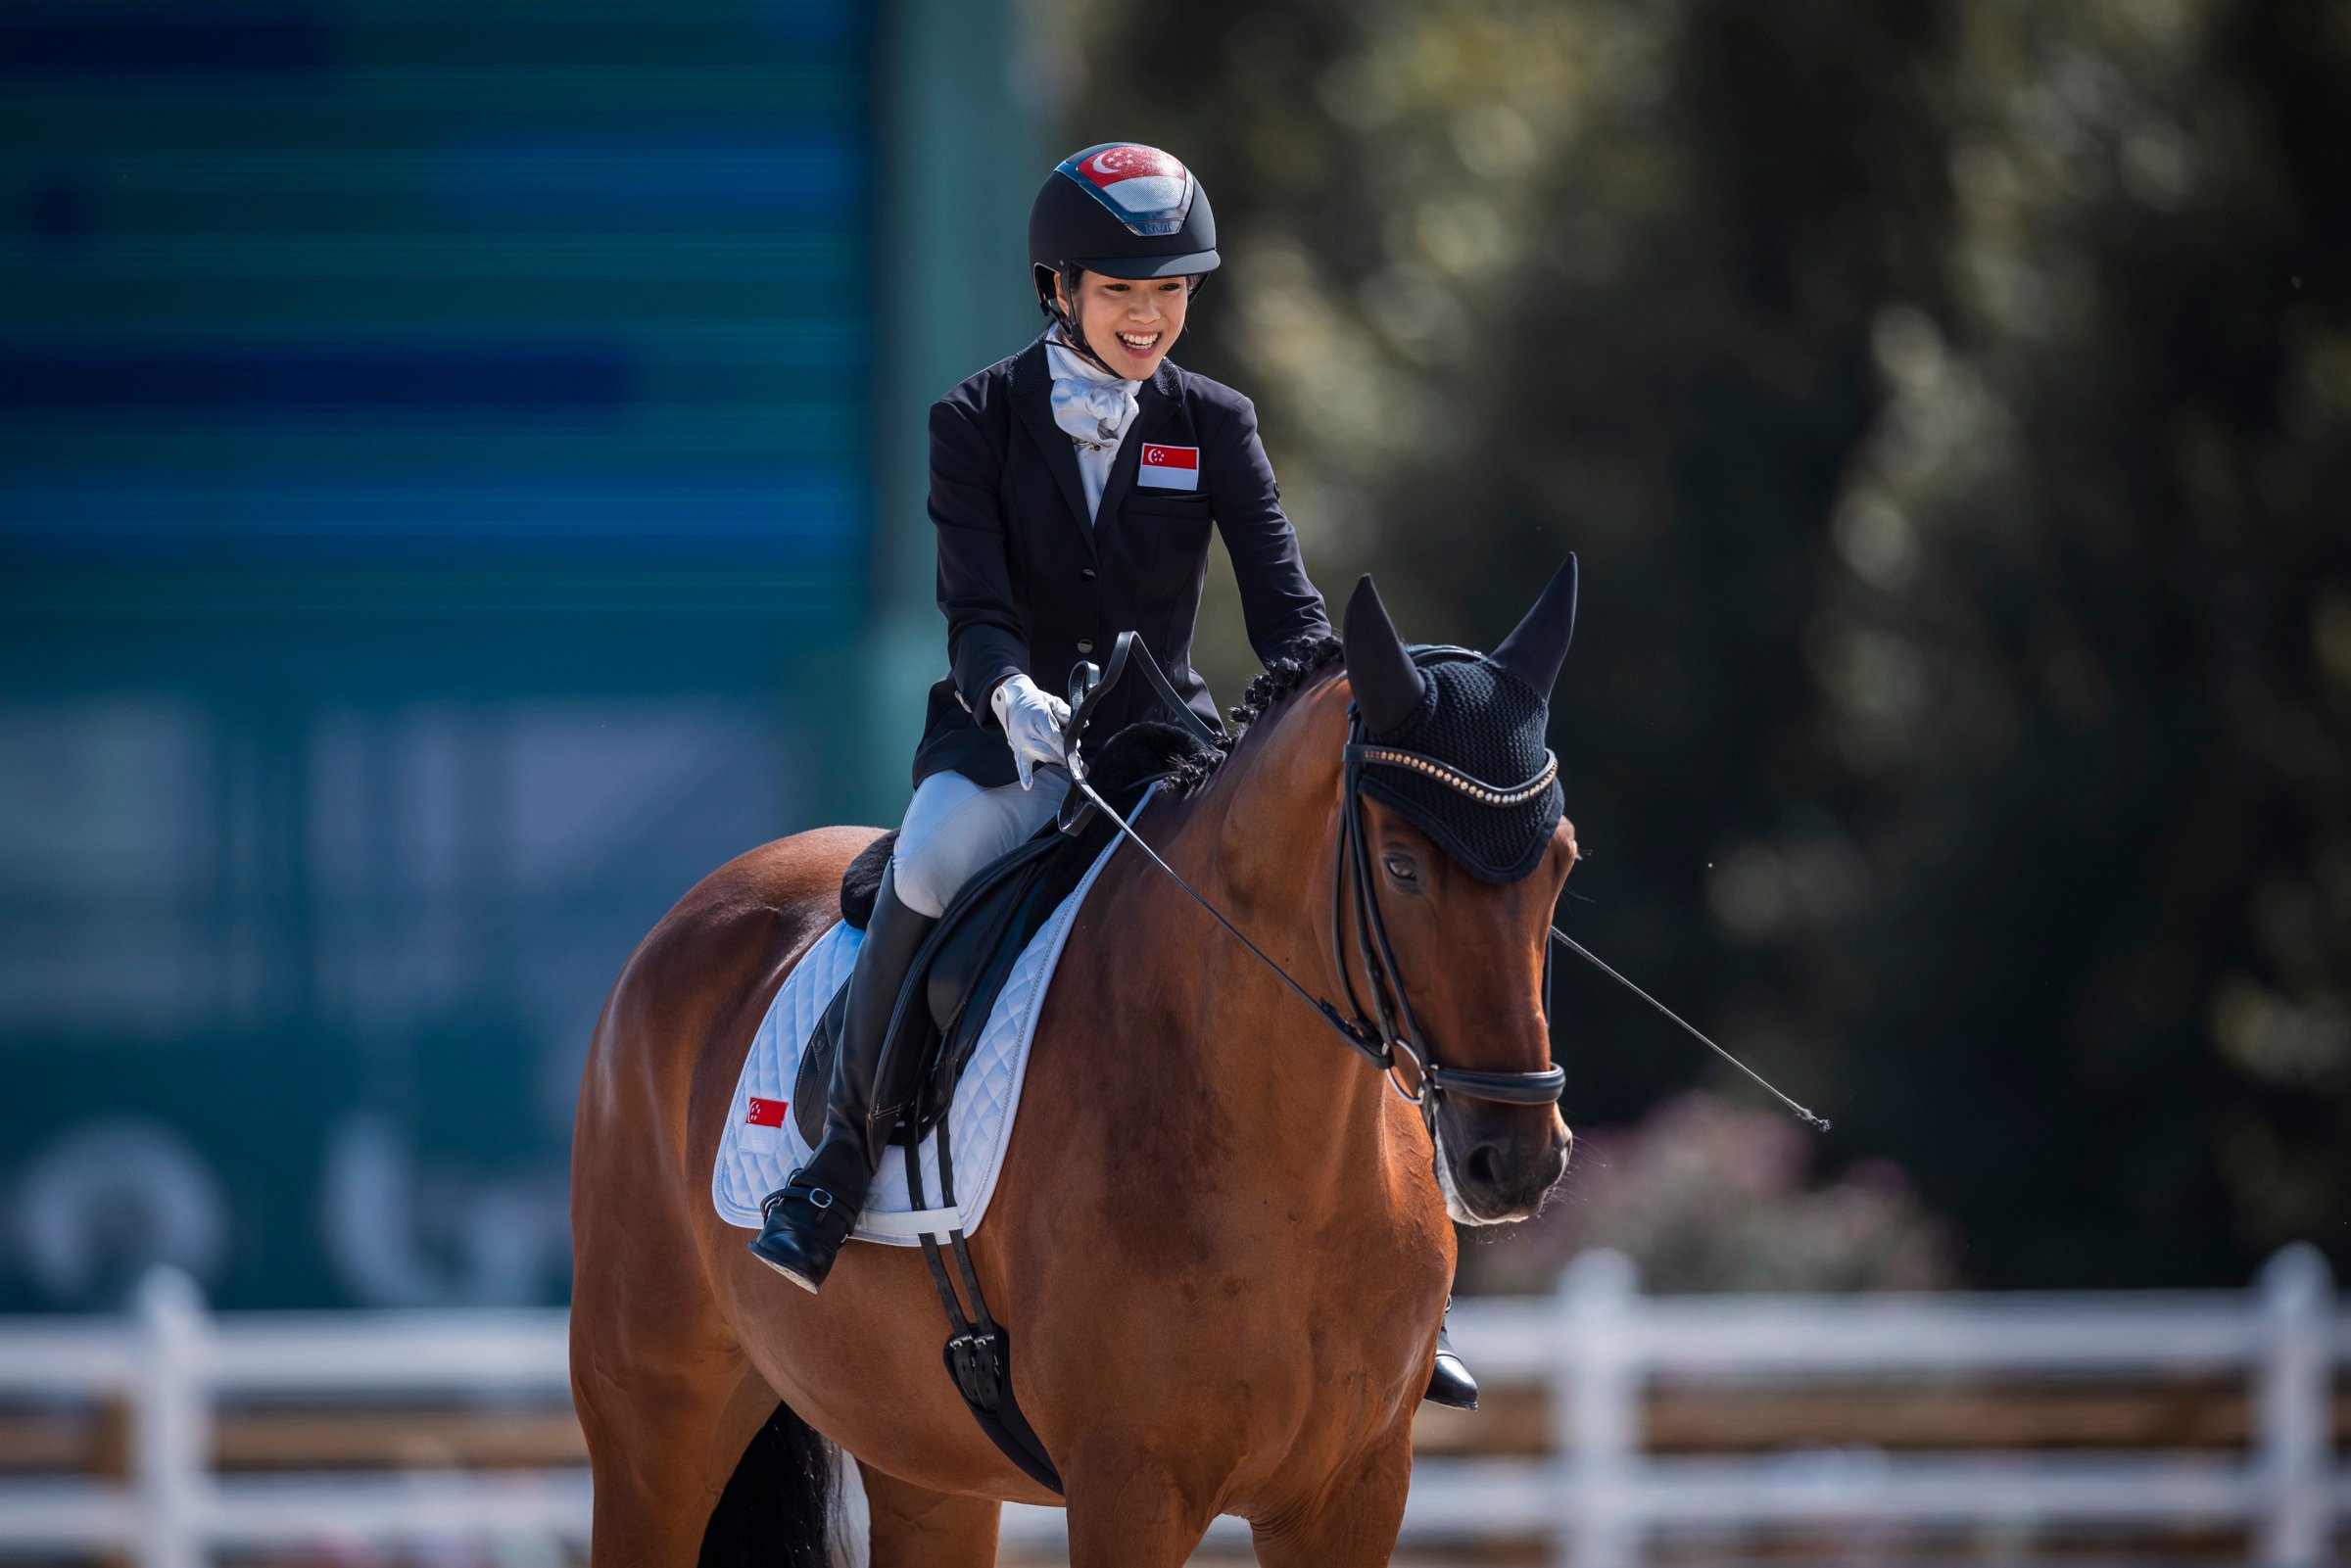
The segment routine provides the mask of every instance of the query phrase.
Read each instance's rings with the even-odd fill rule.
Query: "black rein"
[[[1509,1072],[1448,1068],[1436,1063],[1424,1045],[1403,986],[1372,882],[1360,791],[1361,769],[1367,763],[1444,768],[1442,763],[1395,748],[1365,745],[1360,716],[1351,708],[1341,805],[1341,834],[1332,893],[1332,952],[1347,999],[1348,1015],[1311,993],[1187,882],[1093,788],[1087,778],[1080,741],[1099,702],[1130,669],[1139,667],[1161,700],[1197,738],[1214,745],[1230,739],[1185,706],[1135,633],[1118,635],[1106,671],[1080,661],[1069,683],[1072,716],[1066,731],[1067,765],[1074,786],[1061,815],[1061,831],[1075,835],[1097,809],[1165,875],[1310,1007],[1347,1045],[1389,1075],[1399,1091],[1431,1117],[1445,1095],[1508,1104],[1555,1104],[1564,1085],[1564,1070],[1555,1064],[1543,1070]],[[1342,945],[1342,915],[1352,903],[1358,957],[1367,975],[1376,1022],[1366,1018]],[[1400,1054],[1415,1068],[1419,1086],[1407,1090],[1398,1069]]]

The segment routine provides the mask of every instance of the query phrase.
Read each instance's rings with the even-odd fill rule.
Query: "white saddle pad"
[[[996,1001],[954,1097],[947,1118],[958,1202],[955,1208],[915,1211],[909,1199],[903,1149],[893,1147],[886,1154],[854,1238],[901,1246],[917,1245],[922,1235],[976,1230],[992,1197],[1013,1124],[1035,1026],[1058,959],[1083,899],[1118,845],[1114,839],[1037,931],[1016,962]],[[734,1094],[713,1172],[712,1197],[718,1214],[732,1224],[756,1229],[762,1224],[760,1203],[814,1152],[801,1137],[788,1102],[809,1038],[852,966],[865,933],[841,922],[817,940],[787,978],[759,1026]],[[939,1197],[935,1131],[920,1148],[926,1197],[935,1205]]]

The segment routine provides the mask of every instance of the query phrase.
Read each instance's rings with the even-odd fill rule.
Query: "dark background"
[[[1123,7],[1081,34],[1093,71],[1068,140],[1128,135],[1177,148],[1208,177],[1230,262],[1200,302],[1187,360],[1252,391],[1325,593],[1372,567],[1409,637],[1491,645],[1563,549],[1581,552],[1585,615],[1553,718],[1586,863],[1564,924],[1837,1120],[1824,1163],[1892,1159],[1949,1226],[1959,1275],[1991,1286],[2236,1283],[2272,1248],[2305,1237],[2351,1260],[2351,28],[2338,6],[2290,0],[2067,7],[2010,3],[1211,3],[1172,29],[1155,7]],[[1573,1122],[1622,1122],[1697,1079],[1751,1096],[1589,973],[1565,986],[1558,1025]]]
[[[826,821],[895,821],[923,686],[944,662],[920,504],[922,404],[1034,330],[1019,257],[1028,194],[1062,151],[1118,137],[1171,148],[1213,192],[1226,255],[1177,356],[1255,397],[1316,579],[1334,598],[1369,568],[1410,638],[1493,644],[1567,548],[1584,562],[1583,624],[1553,715],[1585,863],[1563,924],[1838,1124],[1814,1139],[1599,975],[1561,970],[1557,1026],[1583,1153],[1551,1215],[1469,1259],[1470,1283],[1528,1287],[1585,1239],[1632,1246],[1652,1286],[2236,1284],[2285,1241],[2351,1244],[2351,25],[2319,0],[1498,3],[854,4],[753,0],[571,6],[394,0],[90,8],[5,0],[0,30],[0,1308],[106,1306],[151,1260],[182,1262],[225,1305],[559,1300],[569,1104],[589,1021],[630,944],[697,875],[754,841]],[[1227,701],[1252,668],[1226,587],[1207,606],[1201,665]]]

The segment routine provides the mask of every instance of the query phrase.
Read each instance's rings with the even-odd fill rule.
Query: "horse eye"
[[[1384,868],[1392,878],[1401,882],[1414,883],[1417,881],[1416,869],[1411,860],[1401,855],[1390,855],[1384,858]]]

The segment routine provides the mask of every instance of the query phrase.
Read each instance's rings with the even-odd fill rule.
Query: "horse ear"
[[[1369,574],[1364,574],[1349,601],[1344,616],[1345,666],[1359,710],[1369,733],[1375,736],[1392,733],[1416,710],[1425,693],[1426,679],[1413,662],[1383,606]]]
[[[1493,663],[1547,697],[1555,685],[1573,636],[1577,611],[1578,562],[1571,551],[1522,621],[1490,656]]]

